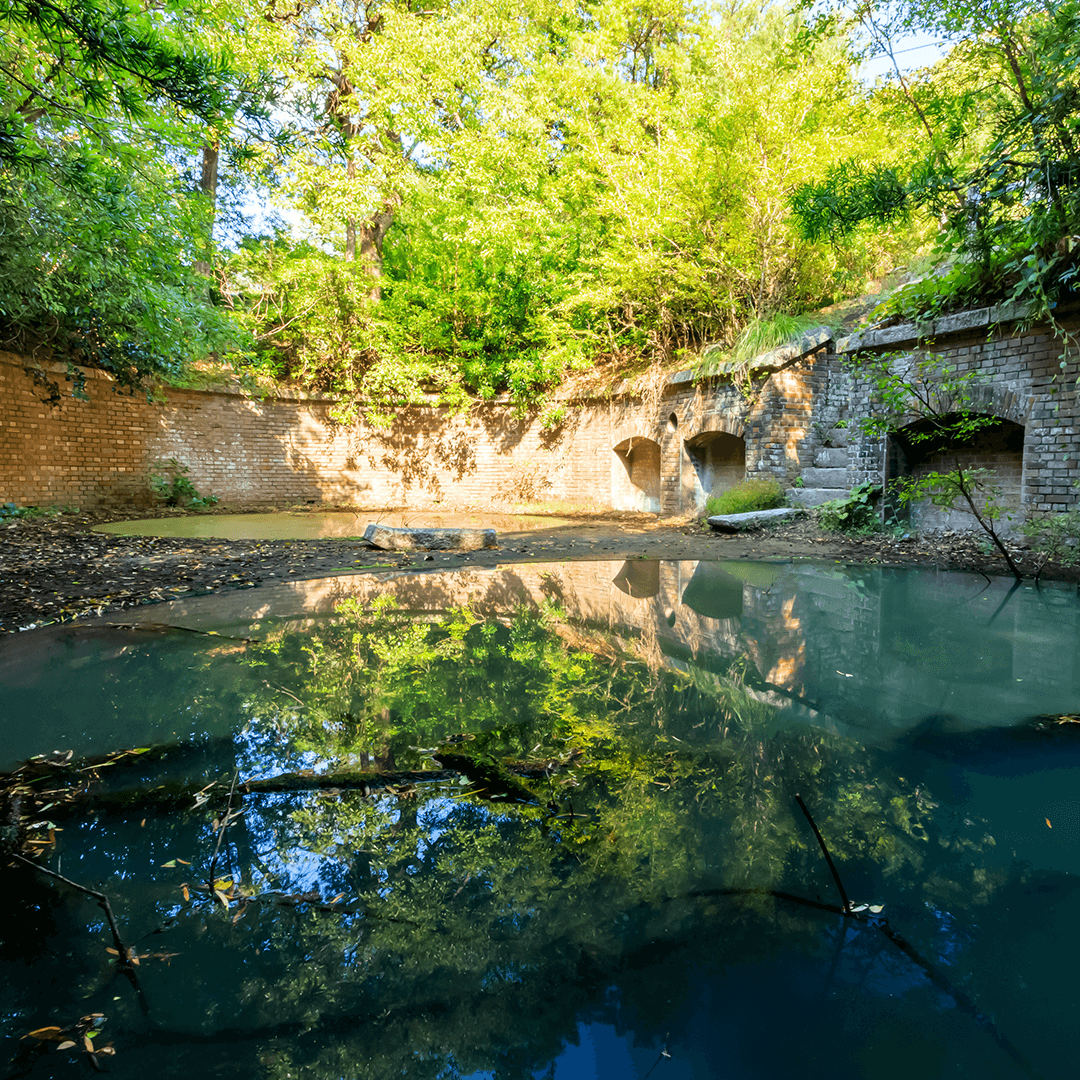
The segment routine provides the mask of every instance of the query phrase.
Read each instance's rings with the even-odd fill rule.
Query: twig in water
[[[105,894],[89,888],[16,853],[11,853],[11,857],[40,872],[71,887],[78,891],[95,899],[105,914],[112,936],[117,957],[118,968],[130,981],[137,995],[144,1014],[150,1010],[133,966],[131,951],[126,947],[119,933],[118,927],[108,898]]]
[[[216,860],[220,850],[225,833],[226,828],[239,816],[242,811],[234,814],[231,809],[238,776],[238,770],[232,780],[228,797],[226,813],[219,823],[217,841],[210,863],[207,884],[212,895],[214,888]]]
[[[825,841],[815,822],[800,795],[796,794],[795,798],[812,829],[816,837],[841,897],[844,914],[851,914],[851,905]]]

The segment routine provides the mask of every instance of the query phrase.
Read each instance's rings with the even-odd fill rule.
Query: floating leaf
[[[229,898],[224,892],[219,889],[215,889],[214,892],[215,897],[219,900],[223,907],[228,911],[229,905]]]
[[[164,868],[175,868],[177,865],[177,860],[174,859],[160,865]]]
[[[85,1051],[92,1053],[94,1049],[93,1043],[89,1035],[83,1035],[83,1044]]]
[[[1049,819],[1047,817],[1045,820],[1048,828],[1052,828],[1052,826]]]
[[[190,866],[191,864],[189,861],[178,858],[175,861],[180,864],[187,866]]]
[[[69,1039],[63,1042],[58,1044],[57,1049],[62,1050],[73,1048],[77,1045],[75,1041]]]
[[[189,889],[187,883],[183,883],[181,886],[182,895],[186,903],[190,901],[190,896]]]
[[[48,1026],[29,1032],[27,1037],[35,1038],[44,1041],[60,1041],[63,1039],[61,1027],[56,1026]]]

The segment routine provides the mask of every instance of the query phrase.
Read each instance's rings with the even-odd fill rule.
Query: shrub
[[[868,481],[853,488],[848,496],[825,503],[818,507],[818,520],[821,527],[827,531],[848,533],[876,531],[879,526],[874,505],[881,492],[881,487]]]
[[[211,495],[202,496],[188,477],[188,467],[179,463],[174,457],[164,462],[157,462],[152,465],[149,480],[150,486],[155,498],[168,506],[179,506],[196,508],[215,505],[218,501],[218,497]]]
[[[709,516],[720,514],[734,514],[778,508],[785,504],[784,490],[776,480],[749,480],[736,485],[716,497],[709,497],[706,502],[706,512]]]

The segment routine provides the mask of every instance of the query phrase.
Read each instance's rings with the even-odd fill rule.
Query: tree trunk
[[[193,263],[195,271],[207,277],[213,277],[213,258],[214,252],[213,231],[216,214],[216,199],[220,146],[220,140],[214,132],[211,139],[203,146],[200,179],[200,190],[208,202],[208,219],[206,243],[204,249],[204,258]]]

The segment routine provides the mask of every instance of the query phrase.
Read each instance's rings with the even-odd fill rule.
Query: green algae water
[[[11,1075],[61,1076],[95,1061],[116,1076],[213,1074],[264,1077],[835,1077],[1072,1075],[1080,1048],[1075,979],[1080,943],[1080,618],[1076,593],[956,575],[833,566],[633,561],[330,579],[155,606],[123,624],[44,628],[0,642],[7,839],[12,842],[17,797],[22,841],[43,867],[107,898],[125,948],[139,961],[124,973],[97,898],[8,858],[3,861],[0,1032]],[[795,796],[805,802],[833,857],[845,902]]]
[[[403,511],[333,511],[256,513],[250,514],[209,514],[112,522],[96,526],[93,531],[124,536],[193,537],[235,540],[317,539],[321,538],[362,536],[369,523],[392,527],[461,528],[492,528],[505,533],[517,533],[556,528],[572,524],[568,519],[542,515],[478,514],[411,510]]]

